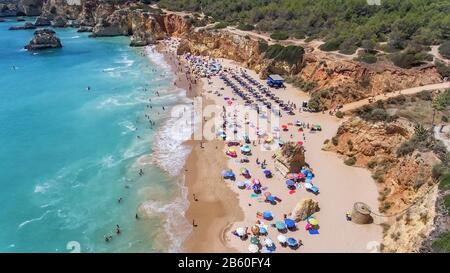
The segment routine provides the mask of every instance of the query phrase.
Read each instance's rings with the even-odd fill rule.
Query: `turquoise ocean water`
[[[73,29],[57,29],[57,34],[63,44],[63,48],[33,54],[21,49],[32,37],[34,30],[8,31],[9,26],[21,23],[9,21],[0,24],[0,252],[70,252],[79,245],[81,252],[143,252],[176,251],[189,229],[180,216],[185,206],[178,179],[167,174],[155,162],[155,149],[169,152],[180,148],[179,142],[167,140],[168,131],[160,130],[175,122],[168,117],[168,108],[175,105],[189,105],[182,90],[174,90],[170,71],[159,54],[153,54],[151,60],[143,55],[144,49],[128,48],[129,39],[124,37],[90,39],[86,33],[78,33]],[[158,160],[175,160],[180,165],[183,159],[160,154]],[[104,240],[104,234],[113,234],[113,240],[107,244]],[[152,130],[145,115],[149,115],[156,125]],[[118,237],[115,233],[116,224],[120,225],[122,232]],[[145,171],[143,177],[138,174],[140,167]],[[142,218],[138,220],[134,219],[137,211]],[[173,146],[163,148],[168,142]],[[160,93],[159,97],[154,93],[157,89]],[[152,109],[148,108],[150,98]],[[167,111],[160,109],[163,104]]]

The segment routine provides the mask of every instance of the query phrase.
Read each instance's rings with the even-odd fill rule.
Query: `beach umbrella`
[[[250,244],[248,247],[249,252],[252,253],[257,253],[259,251],[259,247],[255,244]]]
[[[286,177],[289,179],[295,179],[299,176],[295,173],[288,173]]]
[[[298,245],[298,243],[296,239],[291,237],[290,236],[287,240],[287,244],[292,247],[294,247]]]
[[[266,200],[270,202],[271,203],[275,202],[275,197],[271,195],[270,195],[266,197]]]
[[[295,182],[292,180],[287,180],[286,183],[287,186],[290,187],[295,185]]]
[[[286,226],[284,222],[282,221],[278,221],[275,223],[275,227],[279,230],[283,230],[286,229]]]
[[[256,178],[254,179],[253,180],[253,184],[260,184],[260,180]]]
[[[240,188],[245,188],[245,182],[241,181],[238,181],[237,183],[237,187]]]
[[[239,149],[243,152],[250,152],[251,150],[250,146],[246,144],[244,145]]]
[[[303,142],[302,141],[298,141],[297,144],[301,146],[303,145]]]
[[[270,253],[273,251],[269,250],[269,247],[268,249],[265,245],[263,248],[262,246],[261,253]]]
[[[297,174],[297,178],[300,179],[306,178],[305,177],[305,175],[304,174],[300,172],[300,173]]]
[[[264,211],[263,213],[263,217],[265,220],[269,220],[273,218],[272,212],[268,211]]]
[[[286,243],[287,239],[286,236],[285,236],[281,234],[277,236],[277,240],[281,243]]]
[[[289,218],[286,218],[284,221],[288,229],[289,228],[294,228],[296,224],[295,221]]]
[[[252,236],[250,240],[251,244],[258,245],[260,242],[258,238],[259,237],[253,236]]]
[[[269,238],[265,238],[264,240],[264,244],[268,247],[272,247],[274,245],[273,241]]]
[[[307,189],[310,189],[314,186],[310,183],[304,183],[304,187]]]
[[[267,234],[267,229],[264,227],[260,226],[259,231],[260,234],[263,235]]]
[[[254,235],[260,234],[259,233],[259,227],[257,225],[253,225],[255,226],[252,226],[251,230]]]
[[[236,233],[240,236],[246,235],[245,234],[245,229],[241,227],[239,227],[236,229]]]
[[[250,174],[249,173],[249,170],[245,168],[241,168],[240,172],[241,170],[241,174],[246,175]]]
[[[318,221],[314,218],[310,217],[309,219],[308,217],[308,223],[309,223],[314,226],[318,225]]]

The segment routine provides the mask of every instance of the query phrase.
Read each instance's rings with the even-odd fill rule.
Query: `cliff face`
[[[123,5],[119,5],[106,1],[96,0],[81,0],[80,5],[74,4],[65,0],[46,0],[41,17],[47,19],[54,21],[59,20],[75,20],[76,24],[85,28],[82,29],[92,31],[92,37],[111,36],[131,36],[131,46],[142,46],[154,43],[158,40],[165,38],[169,35],[174,36],[180,35],[189,31],[191,27],[189,23],[179,16],[172,14],[161,14],[137,3],[129,2]]]
[[[182,54],[188,52],[199,55],[208,55],[217,58],[225,58],[233,60],[260,73],[261,78],[265,78],[269,73],[273,73],[285,75],[290,75],[299,73],[301,69],[302,58],[296,61],[298,62],[291,64],[284,61],[279,61],[265,58],[263,50],[260,47],[259,41],[243,36],[223,31],[218,31],[210,29],[198,29],[189,33],[181,42],[179,47],[178,54]]]
[[[5,16],[24,16],[22,15],[31,16],[37,16],[41,14],[43,3],[44,0],[0,0],[0,17]]]
[[[316,87],[310,91],[313,92],[325,89],[332,89],[331,96],[324,104],[329,108],[333,107],[338,104],[342,104],[363,99],[372,96],[418,86],[441,82],[441,77],[435,67],[416,68],[407,70],[399,68],[387,62],[381,62],[371,65],[353,61],[343,60],[326,56],[320,53],[310,53],[305,55],[304,67],[298,76],[302,81],[315,83]]]
[[[411,138],[413,133],[409,126],[406,122],[399,121],[394,123],[373,123],[364,121],[359,118],[355,117],[343,123],[334,139],[325,145],[324,150],[336,152],[346,158],[356,158],[355,166],[369,168],[376,180],[380,195],[380,203],[379,212],[390,217],[379,217],[382,222],[386,221],[384,225],[383,252],[411,252],[418,251],[423,241],[430,232],[435,214],[436,183],[431,174],[433,165],[441,161],[431,152],[422,153],[417,151],[410,155],[398,156],[396,152],[400,144]]]

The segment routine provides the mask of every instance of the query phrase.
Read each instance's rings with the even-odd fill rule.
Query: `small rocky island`
[[[53,48],[61,48],[62,46],[60,39],[56,37],[56,33],[52,30],[48,29],[41,29],[34,32],[34,36],[33,38],[28,45],[24,47],[29,51],[39,50]]]

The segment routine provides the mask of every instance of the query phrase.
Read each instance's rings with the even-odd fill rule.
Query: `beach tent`
[[[257,253],[259,251],[259,247],[255,244],[250,244],[248,247],[249,252],[252,253]]]

